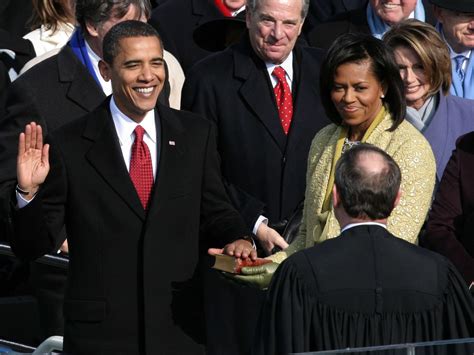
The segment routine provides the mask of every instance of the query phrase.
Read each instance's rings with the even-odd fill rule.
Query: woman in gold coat
[[[298,235],[287,249],[269,257],[274,263],[256,267],[243,268],[240,279],[266,288],[276,266],[293,253],[339,235],[340,231],[331,202],[331,197],[334,181],[334,168],[340,156],[348,149],[361,142],[370,143],[382,149],[394,158],[402,171],[401,200],[388,219],[388,230],[398,237],[412,243],[417,243],[418,235],[430,206],[435,180],[436,165],[429,143],[410,123],[404,120],[406,109],[404,90],[398,67],[390,50],[379,40],[369,35],[355,34],[347,34],[338,38],[329,50],[321,69],[321,96],[326,112],[334,123],[324,128],[314,137],[308,159],[307,180],[303,218]]]

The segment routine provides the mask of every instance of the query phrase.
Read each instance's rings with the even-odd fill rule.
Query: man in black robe
[[[463,280],[452,264],[442,256],[416,246],[392,235],[386,229],[386,219],[397,204],[400,196],[400,170],[391,157],[379,149],[369,145],[362,144],[344,153],[336,167],[333,201],[334,209],[342,231],[340,236],[295,254],[286,260],[279,268],[273,278],[261,319],[260,333],[256,338],[255,352],[261,354],[279,354],[338,349],[469,337],[473,337],[474,321],[474,303]]]

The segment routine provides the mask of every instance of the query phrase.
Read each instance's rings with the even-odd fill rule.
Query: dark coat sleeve
[[[10,243],[13,251],[19,258],[27,260],[33,260],[45,254],[54,252],[64,239],[63,229],[65,214],[65,207],[67,192],[67,182],[66,175],[60,154],[50,136],[49,138],[50,148],[50,170],[45,181],[41,186],[37,194],[31,202],[26,206],[20,209],[16,207],[17,203],[15,194],[11,194]]]
[[[474,257],[466,250],[466,246],[474,246],[472,234],[474,230],[473,222],[474,214],[472,207],[474,201],[465,201],[470,199],[472,181],[463,181],[463,171],[472,169],[471,164],[474,160],[463,160],[463,156],[468,158],[474,148],[474,134],[469,134],[460,139],[446,168],[441,181],[430,213],[425,235],[420,239],[420,244],[445,256],[453,262],[468,283],[474,281]]]
[[[183,86],[181,108],[201,115],[215,123],[218,128],[219,120],[218,104],[215,96],[218,95],[217,88],[210,83],[200,72],[199,64],[193,68],[187,77]],[[226,191],[232,203],[244,219],[247,225],[252,229],[259,216],[264,213],[265,205],[263,202],[232,183],[224,176],[224,183]],[[218,138],[218,133],[217,131],[215,144],[217,144]],[[251,178],[251,171],[248,176]]]
[[[2,227],[0,230],[7,226],[8,222],[11,196],[14,187],[16,183],[16,163],[19,135],[24,129],[25,125],[33,121],[41,125],[45,134],[47,132],[47,128],[36,108],[27,86],[23,85],[24,81],[20,78],[12,83],[9,87],[6,97],[6,109],[5,116],[1,118],[0,123],[0,216]]]
[[[201,201],[201,229],[209,240],[209,246],[220,247],[237,239],[249,234],[249,232],[244,223],[241,217],[231,204],[225,190],[222,180],[219,164],[219,159],[216,146],[215,131],[214,125],[211,124],[208,137],[206,151],[203,182],[203,187]]]
[[[311,340],[315,335],[311,333],[313,328],[312,319],[314,313],[312,310],[316,303],[312,296],[314,292],[310,290],[302,275],[301,271],[292,260],[286,260],[277,270],[273,278],[269,289],[264,307],[261,313],[257,334],[256,334],[253,354],[265,355],[268,354],[286,354],[296,352],[305,352],[311,349]],[[304,268],[309,267],[309,264],[302,267]]]

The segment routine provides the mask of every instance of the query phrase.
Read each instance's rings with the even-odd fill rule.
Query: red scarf
[[[226,17],[232,17],[232,14],[230,10],[224,5],[223,0],[214,0],[215,5],[221,13],[223,15]]]

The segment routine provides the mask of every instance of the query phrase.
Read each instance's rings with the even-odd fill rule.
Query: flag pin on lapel
[[[175,146],[175,144],[176,146],[175,141],[170,140],[169,143],[170,146]]]

